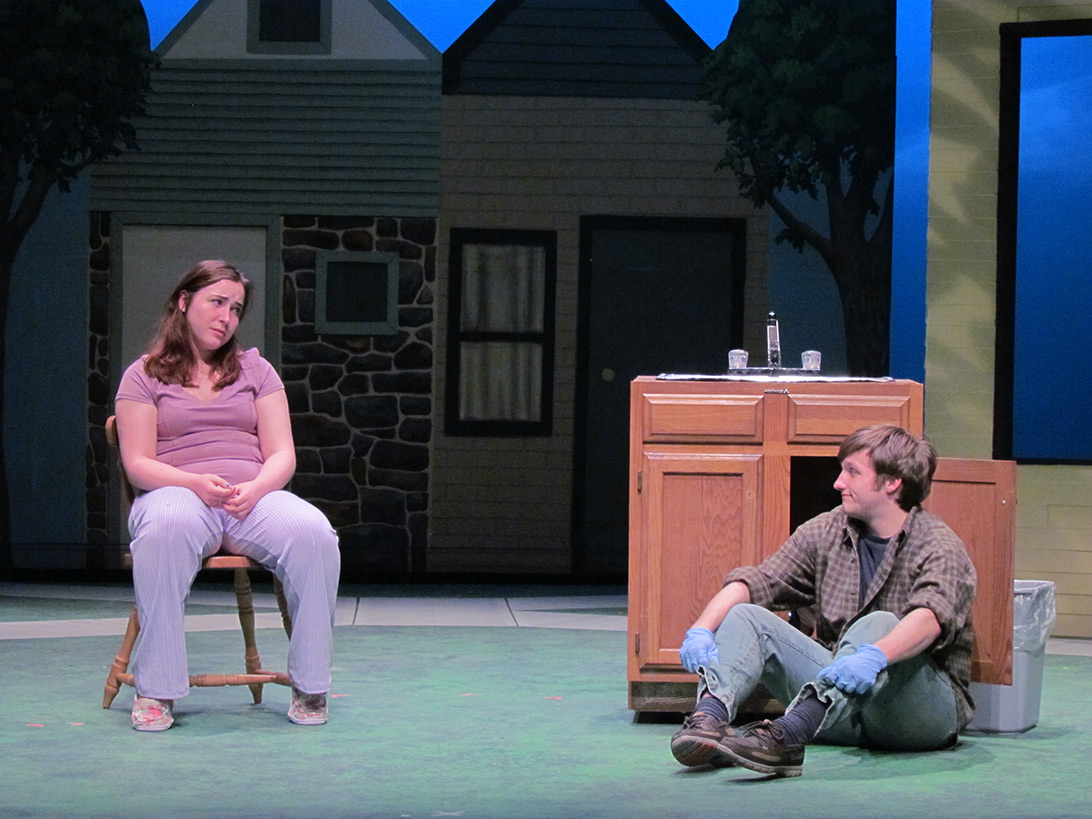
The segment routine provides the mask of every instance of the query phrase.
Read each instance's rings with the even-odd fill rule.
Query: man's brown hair
[[[903,511],[909,511],[919,504],[928,496],[936,466],[937,456],[933,445],[923,438],[919,438],[896,425],[875,425],[854,431],[842,441],[838,456],[840,462],[849,456],[863,450],[869,453],[871,464],[877,475],[877,488],[886,479],[901,479],[902,483],[896,499]]]

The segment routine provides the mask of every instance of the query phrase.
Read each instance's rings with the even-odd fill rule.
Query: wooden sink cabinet
[[[923,389],[918,382],[890,379],[856,380],[695,380],[641,376],[631,383],[628,658],[629,707],[637,711],[687,711],[693,707],[696,677],[680,667],[678,652],[683,636],[732,567],[757,563],[780,547],[796,524],[839,503],[831,485],[838,472],[836,457],[840,441],[853,430],[875,423],[893,423],[920,435],[923,429]],[[974,680],[1011,684],[1015,465],[1009,462],[941,458],[927,507],[938,513],[966,542],[980,577],[975,606],[976,640]]]

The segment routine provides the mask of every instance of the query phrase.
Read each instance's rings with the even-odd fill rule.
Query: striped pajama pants
[[[326,693],[331,683],[332,633],[341,558],[336,534],[321,510],[283,489],[263,496],[244,520],[236,520],[221,509],[207,507],[194,492],[180,487],[164,487],[136,497],[129,519],[134,588],[141,630],[133,661],[137,694],[158,699],[179,699],[189,692],[183,606],[202,560],[220,550],[248,556],[273,571],[282,582],[293,626],[288,653],[288,673],[295,687],[307,694]]]

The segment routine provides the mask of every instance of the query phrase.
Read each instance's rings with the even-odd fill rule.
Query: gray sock
[[[823,703],[809,690],[796,704],[793,708],[784,715],[772,721],[781,727],[785,744],[805,744],[814,738],[826,714],[827,706]]]
[[[727,709],[723,702],[718,698],[712,695],[708,695],[701,698],[695,710],[697,712],[701,712],[709,714],[718,718],[725,722],[730,722],[730,717]]]

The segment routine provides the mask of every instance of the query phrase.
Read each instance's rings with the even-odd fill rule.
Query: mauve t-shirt
[[[273,367],[253,348],[240,354],[241,376],[235,383],[219,391],[211,401],[204,401],[188,392],[179,385],[167,385],[144,372],[145,355],[131,364],[123,375],[116,399],[152,404],[157,408],[157,458],[164,463],[195,474],[215,474],[234,484],[252,480],[259,473],[263,460],[258,440],[256,400],[285,387]]]

